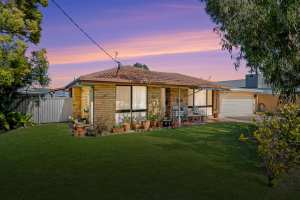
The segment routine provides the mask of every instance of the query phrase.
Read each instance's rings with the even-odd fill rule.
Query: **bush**
[[[258,128],[254,134],[254,135],[258,142],[258,152],[262,159],[268,178],[269,186],[274,186],[278,178],[284,173],[288,172],[292,168],[299,164],[300,158],[300,125],[299,106],[292,104],[287,104],[280,109],[278,113],[271,115],[265,115],[262,121],[258,123]]]
[[[33,124],[33,122],[31,120],[31,116],[29,115],[24,114],[17,112],[11,112],[6,115],[6,116],[2,113],[0,113],[0,130],[4,130],[6,131],[11,129],[15,129],[21,127],[25,127],[34,125]]]
[[[9,128],[10,130],[9,125],[6,119],[4,114],[2,113],[0,113],[0,131],[3,130],[9,130]]]

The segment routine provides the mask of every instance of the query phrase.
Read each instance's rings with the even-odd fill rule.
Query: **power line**
[[[121,63],[115,58],[103,47],[95,40],[77,23],[75,21],[59,4],[54,0],[51,0],[55,6],[59,9],[76,28],[82,33],[95,45],[109,57],[115,62],[118,64],[118,68],[120,67]]]

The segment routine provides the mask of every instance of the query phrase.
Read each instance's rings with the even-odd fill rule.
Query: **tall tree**
[[[228,50],[236,60],[235,66],[238,68],[241,60],[245,60],[248,67],[253,71],[260,71],[264,76],[266,80],[273,88],[275,92],[280,94],[280,97],[283,102],[294,102],[296,98],[296,89],[300,84],[300,0],[206,0],[200,0],[206,4],[206,11],[217,25],[215,31],[219,33],[222,39],[223,48]]]
[[[0,112],[6,114],[15,108],[12,103],[16,97],[18,89],[33,85],[37,85],[46,86],[49,82],[47,71],[48,71],[48,62],[46,58],[46,50],[43,49],[29,53],[28,50],[28,45],[36,45],[39,43],[41,35],[41,28],[42,14],[39,7],[46,7],[48,4],[48,0],[0,0]]]

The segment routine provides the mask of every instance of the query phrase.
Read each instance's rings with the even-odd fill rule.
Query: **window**
[[[194,97],[194,105],[197,106],[204,106],[208,105],[206,103],[206,90],[195,90]]]
[[[131,88],[130,86],[117,86],[116,89],[116,110],[130,110],[131,108],[131,98],[130,94]]]
[[[146,101],[147,95],[146,87],[142,86],[133,86],[132,89],[132,109],[135,110],[144,110],[148,107],[146,105],[147,99]]]
[[[199,109],[197,110],[204,115],[212,115],[213,99],[213,94],[212,90],[205,90],[193,89],[189,89],[188,92],[188,105],[190,109],[195,107]]]
[[[147,107],[147,87],[143,86],[117,86],[116,89],[116,113],[115,115],[116,123],[122,123],[125,117],[130,119],[133,120],[140,121],[144,119],[145,119],[146,115]]]
[[[115,115],[115,118],[116,124],[120,124],[124,122],[124,118],[130,118],[130,112],[124,112],[120,113],[116,113]]]

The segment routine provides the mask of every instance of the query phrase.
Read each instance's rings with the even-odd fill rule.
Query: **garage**
[[[255,110],[255,99],[253,93],[234,92],[231,92],[227,93],[221,93],[220,96],[220,117],[236,117],[249,116],[253,115],[253,114]]]

